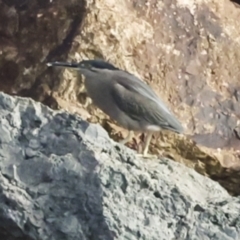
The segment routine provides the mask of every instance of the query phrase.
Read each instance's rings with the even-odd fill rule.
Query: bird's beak
[[[74,69],[78,68],[78,64],[76,63],[61,62],[57,62],[57,61],[55,62],[48,62],[47,65],[49,67],[55,67],[70,68],[74,68]]]

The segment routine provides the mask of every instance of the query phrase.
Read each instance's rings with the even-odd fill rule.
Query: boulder
[[[138,76],[152,86],[159,95],[163,99],[184,125],[188,138],[179,141],[173,136],[164,133],[163,136],[156,135],[150,149],[154,153],[162,153],[166,156],[190,166],[200,173],[218,181],[233,195],[239,195],[240,143],[240,88],[239,75],[240,71],[239,20],[239,9],[236,1],[222,0],[194,0],[190,1],[176,0],[151,1],[127,0],[120,1],[108,0],[87,1],[83,0],[41,0],[0,0],[0,69],[1,75],[0,90],[10,94],[28,97],[41,102],[54,109],[61,108],[79,115],[85,120],[101,123],[113,139],[117,140],[124,137],[125,132],[119,128],[100,111],[92,106],[85,107],[85,94],[81,92],[82,80],[77,74],[68,70],[61,71],[47,68],[46,63],[53,60],[70,61],[77,61],[88,58],[103,58],[124,69]],[[136,143],[140,142],[141,138],[136,137]],[[135,148],[135,142],[128,146]]]
[[[54,111],[47,107],[30,99],[10,96],[0,92],[0,203],[0,239],[9,240],[45,240],[91,240],[135,239],[142,240],[162,240],[177,239],[186,240],[203,239],[236,240],[240,239],[240,199],[229,195],[219,184],[187,167],[166,158],[145,159],[137,158],[135,152],[111,140],[106,132],[100,125],[90,124],[75,115],[62,111]]]

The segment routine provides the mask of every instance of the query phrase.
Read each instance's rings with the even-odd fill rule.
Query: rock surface
[[[71,114],[61,111],[52,111],[47,107],[28,99],[13,97],[0,92],[0,239],[9,240],[35,240],[39,239],[44,240],[111,240],[116,239],[123,240],[128,239],[135,240],[185,240],[212,239],[221,240],[240,239],[240,199],[231,196],[217,183],[180,164],[165,158],[159,159],[137,159],[133,151],[110,140],[106,131],[98,125],[90,124]]]
[[[30,0],[0,0],[0,90],[10,94],[30,97],[55,109],[62,108],[74,113],[78,113],[83,119],[101,123],[111,136],[115,139],[122,137],[124,131],[116,131],[116,126],[110,122],[106,116],[94,108],[88,108],[82,107],[86,96],[79,91],[83,80],[77,78],[76,74],[67,70],[63,71],[47,69],[46,62],[56,60],[80,60],[84,58],[105,58],[118,66],[135,74],[150,84],[167,103],[180,119],[192,139],[196,141],[199,146],[189,148],[187,156],[185,146],[193,146],[186,140],[180,144],[176,144],[175,138],[163,137],[164,141],[159,141],[158,136],[152,143],[151,152],[157,152],[162,149],[172,156],[176,151],[180,158],[173,157],[177,162],[181,157],[181,162],[195,166],[204,165],[199,172],[213,179],[217,179],[231,194],[240,195],[240,177],[240,155],[238,151],[240,144],[240,85],[239,78],[240,68],[239,19],[240,9],[229,0],[193,0],[189,1],[177,0],[149,1],[129,0],[118,1],[112,0],[98,0],[94,1],[82,0]],[[207,151],[200,149],[200,144],[209,147]]]

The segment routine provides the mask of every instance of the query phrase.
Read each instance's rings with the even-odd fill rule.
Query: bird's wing
[[[174,131],[181,132],[182,126],[174,116],[167,108],[165,105],[149,87],[149,86],[140,80],[136,79],[133,79],[131,75],[130,79],[119,77],[114,82],[111,93],[115,102],[119,108],[133,119],[138,120],[143,119],[151,125],[156,125],[166,129],[170,129]]]

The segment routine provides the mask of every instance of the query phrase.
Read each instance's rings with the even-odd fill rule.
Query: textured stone
[[[180,145],[176,144],[175,138],[170,136],[162,137],[166,142],[160,142],[158,134],[150,146],[151,152],[157,153],[164,150],[165,155],[173,155],[176,151],[180,156],[182,162],[188,165],[191,160],[193,166],[205,165],[199,172],[204,175],[217,180],[232,194],[239,195],[239,170],[240,166],[239,147],[240,90],[239,75],[240,71],[239,20],[239,8],[229,0],[164,0],[160,1],[126,0],[121,1],[109,0],[98,0],[94,1],[82,0],[41,0],[0,0],[0,90],[10,94],[30,97],[55,109],[62,108],[73,113],[77,113],[84,119],[102,124],[112,138],[117,139],[122,138],[122,132],[118,133],[113,125],[104,114],[92,107],[87,108],[83,107],[85,95],[79,91],[82,84],[82,78],[76,78],[76,74],[68,70],[60,71],[46,68],[46,62],[56,60],[79,60],[87,58],[105,58],[118,66],[135,74],[150,84],[176,114],[186,128],[188,136],[198,144],[197,148],[193,147],[186,152],[185,146],[189,144],[188,140],[184,140]],[[201,144],[213,151],[199,151]],[[212,164],[205,164],[213,157]],[[35,153],[27,151],[29,155]],[[173,157],[176,161],[180,159]]]
[[[62,111],[52,111],[47,107],[28,99],[13,97],[0,93],[0,199],[0,239],[11,240],[19,239],[30,240],[44,239],[59,240],[91,240],[135,239],[142,240],[167,240],[172,239],[191,240],[206,239],[227,240],[240,238],[240,199],[232,197],[217,183],[180,164],[165,158],[159,159],[137,159],[133,151],[112,141],[104,129],[98,125],[90,124],[75,116]]]

